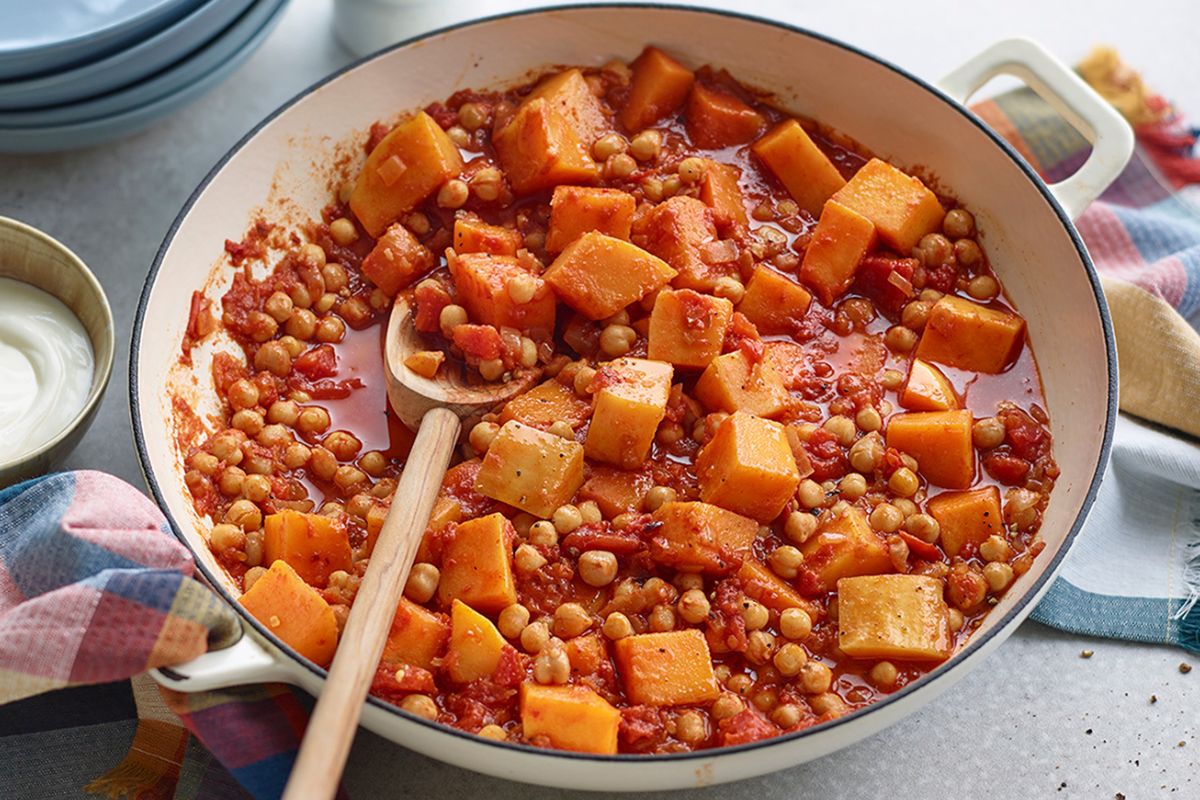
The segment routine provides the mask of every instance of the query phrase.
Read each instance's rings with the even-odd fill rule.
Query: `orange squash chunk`
[[[935,366],[918,358],[913,360],[906,383],[899,396],[899,404],[905,408],[918,411],[940,411],[958,409],[960,404],[953,387],[943,373]]]
[[[558,421],[564,421],[577,428],[591,416],[592,402],[580,396],[571,388],[554,379],[550,379],[508,401],[503,408],[500,417],[500,424],[515,420],[532,427],[545,430]]]
[[[433,612],[402,597],[396,610],[380,662],[390,667],[408,665],[430,670],[434,669],[434,660],[441,655],[450,636],[451,628],[444,615]]]
[[[805,569],[814,574],[825,589],[832,589],[840,579],[852,576],[877,574],[894,571],[886,542],[870,527],[863,512],[855,507],[849,507],[845,512],[822,526],[817,533],[801,546]]]
[[[527,97],[525,103],[541,98],[546,100],[567,122],[580,141],[588,146],[609,127],[599,98],[591,92],[579,68],[571,68],[558,73],[541,81]]]
[[[886,434],[887,445],[913,456],[918,462],[920,472],[930,483],[947,488],[964,489],[972,485],[975,469],[975,457],[972,440],[972,415],[968,409],[936,412],[913,412],[893,416],[888,422]]]
[[[457,598],[452,601],[449,652],[446,663],[449,676],[454,682],[465,683],[492,675],[499,664],[504,648],[509,646],[491,621]]]
[[[389,227],[362,262],[361,267],[363,274],[391,298],[433,267],[434,263],[433,254],[412,235],[404,225],[397,223]]]
[[[484,253],[502,256],[514,256],[523,244],[521,233],[517,230],[488,224],[475,217],[460,217],[455,220],[453,232],[453,248],[457,254],[476,253]]]
[[[825,205],[804,256],[799,273],[801,280],[811,287],[825,305],[830,305],[850,287],[860,262],[875,243],[875,227],[871,221],[837,202],[831,201]]]
[[[846,183],[836,167],[812,140],[808,134],[796,120],[788,120],[778,125],[753,144],[752,150],[781,182],[798,205],[814,216],[819,215],[826,201]]]
[[[615,657],[626,693],[632,703],[659,706],[669,706],[706,703],[716,699],[721,693],[714,674],[708,646],[703,634],[697,628],[677,631],[627,636],[614,642]]]
[[[628,132],[635,133],[677,110],[683,105],[694,82],[693,73],[657,48],[647,47],[633,63],[631,86],[625,106],[620,111],[620,120]]]
[[[330,573],[336,570],[351,571],[353,561],[346,528],[330,517],[285,509],[277,513],[267,515],[264,521],[263,555],[267,564],[279,560],[287,562],[306,583],[319,588],[327,585]]]
[[[649,321],[648,358],[668,362],[679,368],[703,369],[720,354],[733,312],[733,305],[729,300],[689,290],[664,290],[658,293]]]
[[[711,440],[701,449],[694,462],[702,500],[766,523],[777,517],[795,492],[800,480],[796,463],[783,426],[739,410],[722,423]]]
[[[942,581],[929,576],[896,574],[844,578],[838,581],[839,648],[853,658],[877,658],[897,660],[944,660],[952,653],[953,641],[949,626],[949,612],[943,597]]]
[[[692,87],[687,104],[685,121],[689,137],[698,148],[717,149],[748,142],[756,138],[767,124],[763,116],[738,98],[717,88],[695,83]]]
[[[946,295],[933,305],[916,351],[917,358],[967,370],[992,374],[1002,372],[1016,357],[1024,344],[1024,320],[1020,316],[980,305],[956,296]]]
[[[694,389],[694,395],[710,411],[745,411],[761,417],[772,417],[781,413],[790,399],[781,377],[770,359],[764,358],[753,363],[740,349],[714,358],[702,374]]]
[[[872,158],[832,197],[836,202],[858,213],[872,222],[882,240],[902,255],[908,255],[923,236],[939,229],[945,213],[933,192],[920,180],[877,158]]]
[[[612,315],[651,292],[667,284],[677,272],[661,259],[633,244],[598,232],[584,234],[565,248],[542,275],[563,301],[585,317],[598,320]]]
[[[437,190],[445,181],[458,175],[464,165],[458,149],[432,117],[422,111],[392,130],[371,152],[357,180],[349,202],[350,207],[368,234],[377,239],[391,223],[414,208]]]
[[[778,576],[763,563],[752,557],[746,557],[737,573],[737,577],[741,581],[745,594],[768,608],[781,612],[790,608],[798,608],[804,610],[816,622],[819,616],[818,609],[811,602],[804,598],[789,584]]]
[[[457,288],[459,301],[466,309],[473,322],[501,327],[512,327],[523,331],[538,330],[548,332],[554,329],[556,302],[554,293],[542,278],[528,272],[515,257],[495,255],[484,252],[458,254],[448,251],[447,256],[449,270]],[[520,304],[513,300],[507,289],[508,282],[518,276],[533,276],[536,287],[533,297],[528,303]]]
[[[1004,527],[1001,514],[1000,495],[997,486],[988,486],[976,490],[961,492],[948,492],[938,495],[927,502],[927,511],[938,522],[940,530],[940,544],[946,555],[952,558],[960,555],[969,556],[975,548],[993,534],[1004,535]]]
[[[582,675],[593,675],[599,671],[604,661],[608,658],[606,645],[602,636],[598,631],[589,634],[575,637],[565,642],[565,649],[573,671]]]
[[[273,562],[269,569],[238,599],[244,608],[278,638],[302,656],[323,667],[331,662],[337,645],[338,631],[336,619],[331,608],[318,591],[306,583],[287,562],[281,560]]]
[[[649,473],[635,472],[597,465],[592,467],[590,475],[579,491],[580,498],[596,502],[604,516],[610,519],[622,513],[636,511],[640,508],[643,497],[654,484],[653,478]]]
[[[536,98],[522,105],[511,120],[493,136],[493,144],[506,175],[516,194],[528,194],[562,184],[592,183],[598,176],[600,171],[590,155],[590,143],[582,142],[570,122],[547,98]]]
[[[752,519],[705,502],[668,502],[655,511],[653,517],[661,526],[651,541],[650,551],[655,561],[683,571],[722,575],[733,571],[748,553],[757,535],[758,523]]]
[[[739,185],[740,173],[739,169],[731,165],[705,159],[705,172],[701,182],[700,200],[712,209],[715,223],[719,230],[725,230],[737,226],[746,226],[748,222],[743,195]]]
[[[734,273],[736,268],[733,262],[726,264],[708,264],[702,257],[702,248],[718,239],[712,212],[707,205],[693,197],[676,195],[636,218],[633,227],[634,240],[648,251],[662,259],[679,273],[672,282],[675,287],[711,292],[720,278]]]
[[[617,753],[617,739],[621,716],[620,712],[603,698],[588,688],[576,685],[558,686],[544,686],[525,681],[520,688],[520,705],[523,735],[527,738],[545,735],[556,749],[609,755]]]
[[[572,498],[584,481],[584,448],[580,444],[526,425],[514,420],[504,424],[490,446],[476,477],[476,490],[483,495],[508,504],[541,518],[549,518],[554,510]]]
[[[558,253],[585,233],[595,231],[619,239],[629,240],[636,202],[632,194],[615,189],[574,186],[557,186],[554,191],[551,200],[551,215],[545,243],[546,253]]]
[[[811,303],[812,297],[808,291],[789,278],[765,266],[757,266],[748,283],[742,300],[737,309],[749,319],[762,334],[786,334],[794,331],[798,322],[803,318]]]
[[[636,468],[645,460],[660,423],[664,417],[673,373],[672,367],[662,362],[631,358],[623,358],[602,364],[592,384],[594,403],[592,420],[585,443],[586,457],[628,469]]]
[[[482,611],[494,614],[517,601],[511,566],[512,543],[516,535],[511,523],[499,512],[459,524],[445,542],[442,558],[441,575],[438,587],[438,597],[444,607],[456,599]]]

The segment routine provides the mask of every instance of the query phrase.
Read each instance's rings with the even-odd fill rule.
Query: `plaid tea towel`
[[[1200,652],[1200,448],[1193,437],[1200,436],[1200,417],[1194,412],[1200,389],[1200,160],[1195,153],[1198,130],[1189,128],[1165,100],[1146,89],[1138,75],[1123,64],[1112,49],[1098,47],[1078,68],[1081,75],[1127,117],[1137,132],[1138,148],[1123,174],[1076,223],[1102,278],[1114,325],[1119,360],[1121,417],[1116,428],[1111,463],[1097,501],[1057,580],[1032,616],[1037,621],[1076,633],[1176,645]],[[1088,156],[1089,144],[1030,90],[1017,90],[976,106],[976,113],[1008,139],[1047,181],[1058,181],[1074,172]]]

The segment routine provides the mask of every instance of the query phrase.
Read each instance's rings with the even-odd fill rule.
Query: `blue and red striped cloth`
[[[143,674],[152,667],[185,661],[209,647],[219,647],[237,636],[237,616],[195,579],[188,551],[172,537],[160,511],[136,489],[98,472],[51,475],[0,492],[0,764],[5,764],[4,797],[42,797],[52,783],[114,798],[272,798],[280,796],[307,718],[307,698],[282,686],[259,686],[185,696],[157,690]],[[1200,650],[1200,608],[1193,608],[1200,583],[1200,450],[1168,432],[1123,417],[1114,458],[1115,478],[1106,485],[1097,508],[1109,503],[1128,541],[1109,542],[1109,525],[1089,525],[1036,619],[1066,629],[1106,636],[1168,642]],[[1124,174],[1079,221],[1079,228],[1106,282],[1123,357],[1138,327],[1166,326],[1175,343],[1169,380],[1195,381],[1200,374],[1200,164],[1194,153],[1197,135],[1108,52],[1082,64],[1081,72],[1136,123],[1140,147]],[[1086,157],[1087,143],[1026,90],[985,102],[976,109],[1051,182],[1071,173]],[[1139,357],[1123,375],[1122,409],[1196,436],[1200,419],[1154,403],[1164,389]],[[1153,531],[1120,520],[1126,497],[1117,488],[1152,497],[1153,511],[1176,508],[1156,523],[1170,528],[1170,546],[1138,536]],[[1158,559],[1163,571],[1146,586],[1122,585],[1110,552],[1127,545],[1138,549],[1138,559]],[[131,742],[113,751],[104,743]]]

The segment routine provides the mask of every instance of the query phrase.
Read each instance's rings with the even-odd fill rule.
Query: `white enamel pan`
[[[136,321],[129,370],[135,441],[149,485],[180,539],[193,551],[203,574],[242,616],[247,634],[234,646],[156,675],[163,684],[184,691],[277,680],[320,694],[326,673],[285,646],[237,606],[237,590],[206,547],[207,521],[197,518],[183,480],[182,447],[188,440],[166,391],[169,386],[202,416],[218,408],[202,354],[191,371],[179,365],[180,346],[194,289],[219,297],[233,270],[216,270],[225,238],[237,238],[257,212],[274,221],[318,216],[338,175],[326,171],[337,153],[361,155],[362,134],[373,122],[446,97],[458,89],[510,84],[552,64],[601,64],[614,57],[630,60],[650,42],[697,66],[706,62],[726,68],[741,81],[774,93],[783,108],[816,118],[897,164],[933,173],[975,213],[990,259],[1017,308],[1025,315],[1041,371],[1061,474],[1041,528],[1046,548],[960,652],[929,675],[860,712],[790,735],[736,747],[670,756],[592,756],[498,743],[425,721],[372,698],[361,716],[363,726],[406,747],[450,763],[499,777],[563,788],[619,790],[657,790],[713,784],[767,773],[817,758],[878,732],[937,697],[1012,633],[1047,589],[1094,498],[1106,462],[1117,409],[1116,356],[1108,313],[1096,274],[1072,221],[1119,174],[1133,150],[1132,132],[1123,120],[1066,67],[1030,41],[1016,40],[998,43],[933,85],[858,49],[802,29],[736,14],[674,7],[613,5],[540,10],[491,18],[430,33],[361,60],[301,93],[258,125],[213,168],[175,220],[147,277]],[[1011,147],[963,106],[970,93],[1001,72],[1020,78],[1046,98],[1094,144],[1090,158],[1074,176],[1053,186],[1044,184]]]

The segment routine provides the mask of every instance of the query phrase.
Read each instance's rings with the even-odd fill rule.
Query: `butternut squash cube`
[[[764,117],[740,99],[722,90],[696,82],[691,89],[685,115],[686,127],[692,143],[703,149],[717,149],[748,142],[756,138],[767,125]]]
[[[872,221],[882,241],[906,257],[923,236],[939,229],[945,213],[933,192],[920,180],[905,173],[883,160],[872,158],[832,197],[836,202]]]
[[[705,172],[701,182],[700,200],[712,209],[715,224],[719,230],[727,230],[736,226],[745,226],[748,222],[743,195],[740,186],[740,170],[735,166],[705,159]]]
[[[960,404],[953,386],[942,372],[935,366],[918,358],[913,360],[906,383],[899,396],[899,404],[905,408],[918,411],[940,411],[958,409]]]
[[[585,233],[595,231],[618,239],[629,240],[636,203],[633,195],[616,189],[573,186],[557,186],[554,191],[551,200],[551,215],[545,242],[546,253],[558,253]]]
[[[664,417],[674,369],[668,364],[642,359],[624,358],[602,364],[593,382],[594,402],[592,419],[585,444],[587,457],[631,470],[640,465],[648,454],[659,424]]]
[[[541,518],[549,518],[555,509],[570,500],[583,482],[584,450],[582,445],[513,420],[503,425],[488,450],[476,479],[476,490],[485,496],[508,504]]]
[[[694,81],[694,73],[655,47],[647,47],[632,65],[632,78],[628,99],[618,115],[627,132],[636,133],[680,108],[686,99]]]
[[[943,493],[927,501],[927,511],[938,522],[940,530],[940,544],[944,552],[951,558],[958,556],[969,557],[978,545],[994,534],[1004,535],[1004,526],[1001,514],[1000,495],[997,486],[987,486],[972,491]]]
[[[286,509],[277,513],[267,515],[264,522],[263,556],[267,564],[280,560],[287,562],[307,584],[320,588],[327,586],[329,575],[336,570],[350,571],[353,559],[345,526],[329,517]]]
[[[269,569],[238,599],[244,608],[285,644],[304,657],[323,667],[331,662],[337,645],[338,631],[336,619],[329,605],[317,590],[306,583],[287,562],[280,560],[272,563]]]
[[[930,576],[893,574],[844,578],[838,581],[839,645],[842,651],[855,658],[871,658],[930,661],[948,658],[953,648],[947,606],[943,598],[943,582]]]
[[[853,282],[860,262],[875,243],[875,227],[870,220],[834,201],[826,203],[804,256],[799,273],[801,280],[811,287],[825,305],[830,305],[848,289]]]
[[[516,593],[511,566],[512,543],[517,535],[510,522],[499,512],[459,524],[445,541],[438,592],[439,601],[445,606],[457,599],[481,611],[496,613],[516,601]]]
[[[456,598],[452,602],[449,652],[446,664],[450,679],[459,683],[468,683],[476,679],[492,675],[498,666],[504,649],[508,644],[490,620]]]
[[[470,253],[483,253],[500,256],[514,256],[524,243],[520,232],[514,229],[487,224],[476,217],[460,217],[455,220],[453,232],[453,250],[460,255]]]
[[[677,290],[664,289],[658,293],[649,321],[648,342],[648,358],[669,362],[678,368],[703,369],[720,354],[733,312],[733,304],[727,299],[699,293],[689,289]]]
[[[986,307],[957,296],[947,295],[937,301],[931,310],[916,351],[917,358],[967,370],[992,374],[1003,372],[1019,353],[1024,343],[1024,320],[1020,316],[997,309]]]
[[[614,642],[615,659],[627,695],[632,703],[659,706],[670,706],[705,703],[716,699],[720,692],[713,670],[709,649],[703,634],[697,628],[675,631],[627,636]]]
[[[433,118],[421,111],[392,130],[371,152],[357,180],[349,202],[350,207],[369,235],[377,238],[398,218],[417,206],[440,187],[445,181],[458,175],[464,163],[457,148]]]
[[[554,330],[556,302],[554,293],[542,278],[528,272],[515,257],[494,255],[484,252],[457,254],[448,250],[447,255],[449,270],[457,288],[459,301],[466,309],[473,322],[500,327],[510,327],[525,331],[537,330],[549,332]],[[536,287],[532,299],[527,303],[519,304],[513,300],[507,289],[508,282],[518,276],[528,276],[533,278]]]
[[[406,664],[428,670],[433,670],[435,659],[441,656],[451,633],[451,627],[444,614],[435,613],[402,597],[396,610],[380,662],[392,668]]]
[[[550,379],[508,401],[501,410],[500,424],[515,420],[535,428],[546,430],[557,421],[564,421],[577,428],[591,416],[592,402],[582,397],[571,388],[554,379]]]
[[[609,127],[599,98],[592,93],[580,69],[571,68],[542,80],[526,98],[525,103],[542,98],[567,121],[574,133],[583,144],[589,146]]]
[[[405,226],[398,223],[390,226],[361,263],[361,269],[364,275],[387,295],[393,297],[434,266],[434,255],[412,235]]]
[[[589,232],[567,245],[542,276],[565,303],[588,319],[599,320],[612,315],[671,281],[677,272],[659,258],[631,243],[597,232]]]
[[[766,358],[753,362],[740,349],[714,358],[702,374],[695,387],[694,394],[709,411],[723,411],[731,413],[739,410],[763,417],[772,417],[781,413],[790,399],[781,377],[772,362]]]
[[[634,472],[599,465],[591,467],[590,475],[579,491],[579,497],[596,502],[605,518],[611,519],[623,513],[637,511],[646,493],[655,484],[651,474],[643,472]]]
[[[818,147],[800,124],[793,118],[778,125],[753,144],[752,150],[781,182],[798,205],[814,216],[819,215],[826,201],[846,183],[834,164]]]
[[[893,416],[888,422],[886,433],[887,444],[915,458],[919,465],[921,475],[934,485],[955,489],[966,489],[971,485],[975,472],[975,456],[972,440],[972,414],[966,409],[936,412],[912,412]]]
[[[617,753],[617,741],[621,715],[619,711],[594,691],[579,685],[545,686],[525,681],[520,688],[520,703],[523,734],[527,738],[545,735],[556,749],[609,755]]]
[[[678,288],[688,288],[711,293],[720,278],[734,273],[736,269],[734,262],[708,264],[702,256],[703,247],[717,241],[717,233],[712,210],[701,201],[689,196],[675,195],[635,218],[633,226],[634,241],[678,271],[672,283]]]
[[[511,120],[492,138],[501,165],[516,194],[529,194],[561,184],[586,184],[596,180],[600,171],[590,155],[590,143],[582,142],[571,123],[547,98],[535,98],[521,106]]]
[[[788,442],[784,426],[739,410],[722,423],[711,440],[701,449],[694,462],[702,500],[766,523],[776,518],[795,492],[800,480],[795,460]]]
[[[812,300],[811,294],[796,282],[765,266],[756,267],[748,283],[742,300],[737,309],[752,322],[761,334],[787,334],[795,331],[798,324],[808,310]]]
[[[856,507],[849,507],[845,512],[822,526],[817,533],[801,546],[805,570],[812,573],[824,589],[831,590],[840,579],[853,576],[878,574],[894,571],[886,542],[870,527],[863,512]]]
[[[748,553],[757,535],[758,523],[752,519],[705,502],[667,502],[655,511],[653,517],[661,526],[650,543],[650,552],[655,561],[685,572],[702,572],[712,575],[723,575],[732,572]]]
[[[589,634],[572,638],[565,643],[565,649],[573,671],[582,675],[595,675],[601,668],[603,663],[608,657],[604,639],[598,631]]]
[[[815,623],[819,617],[819,611],[815,605],[803,597],[790,585],[760,561],[752,557],[746,557],[737,573],[737,577],[741,581],[745,594],[770,609],[781,612],[791,608],[803,609]]]

